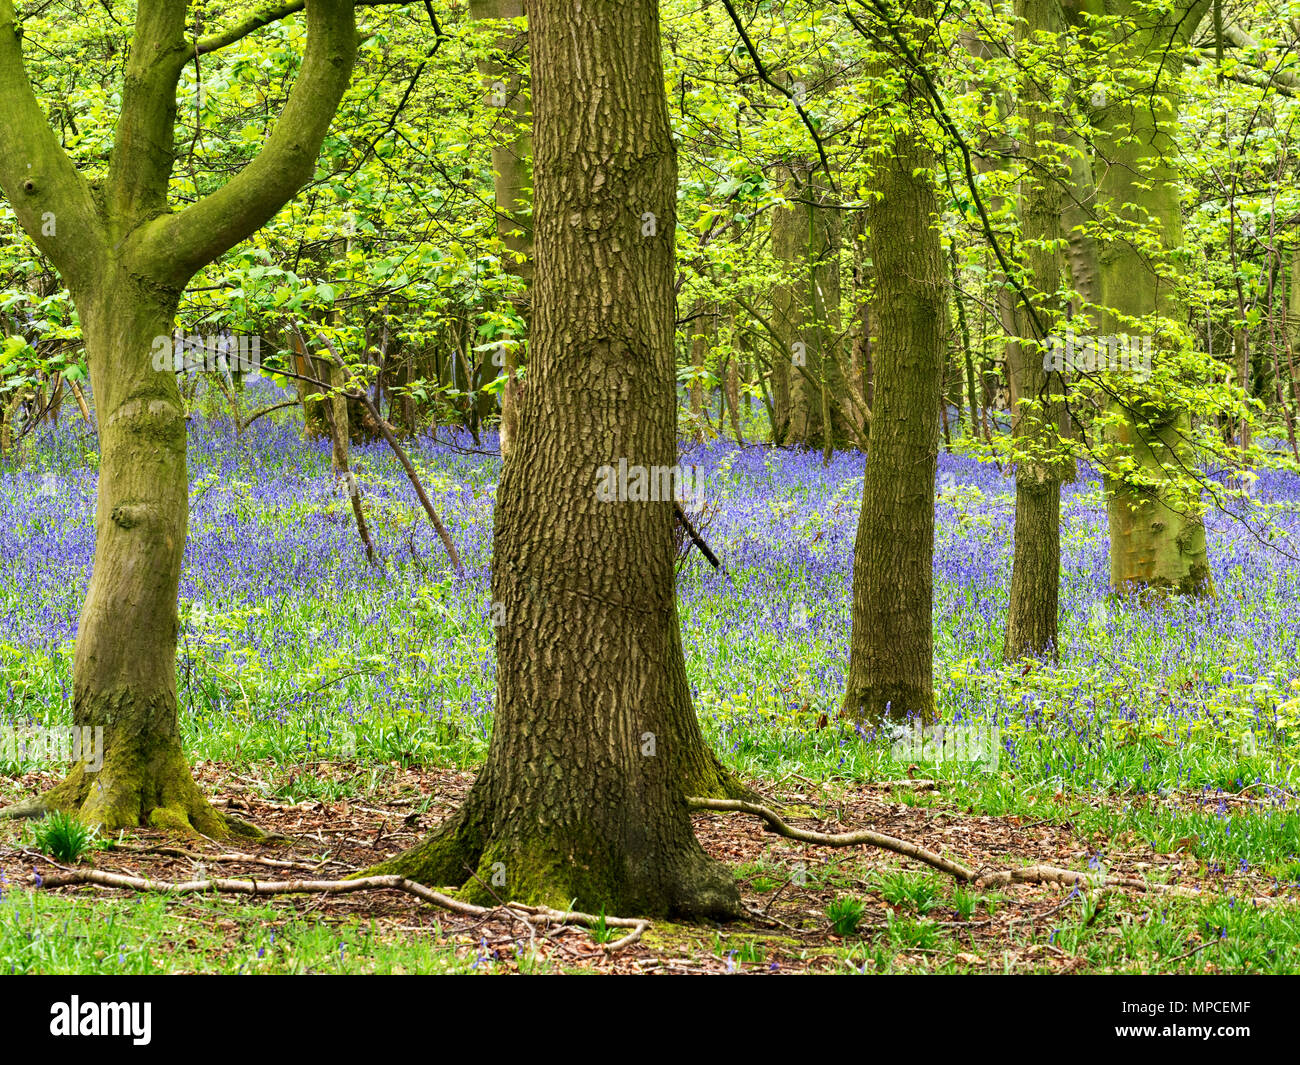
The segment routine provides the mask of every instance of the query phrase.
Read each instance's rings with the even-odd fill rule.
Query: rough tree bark
[[[52,791],[2,812],[8,816],[38,815],[53,809],[77,811],[85,822],[116,829],[144,824],[220,836],[238,825],[212,809],[193,781],[179,741],[175,670],[178,584],[188,521],[185,416],[174,372],[152,368],[154,338],[171,338],[179,298],[193,275],[267,222],[310,177],[322,140],[351,75],[357,45],[353,0],[313,0],[307,10],[308,41],[300,73],[274,130],[259,155],[224,187],[177,213],[168,209],[167,189],[173,163],[177,81],[184,65],[257,29],[255,18],[197,42],[187,35],[185,0],[140,0],[122,91],[121,110],[107,180],[91,186],[63,150],[31,88],[21,53],[19,27],[11,0],[0,0],[0,182],[25,231],[57,267],[80,313],[98,413],[101,452],[93,571],[80,619],[74,664],[74,724],[105,729],[102,769],[93,774],[81,763]]]
[[[674,591],[674,511],[672,502],[601,501],[599,469],[626,459],[631,467],[676,465],[674,254],[676,165],[663,82],[655,0],[612,0],[589,6],[542,0],[530,5],[536,160],[534,327],[530,380],[514,455],[501,474],[491,588],[504,620],[499,632],[496,719],[487,761],[464,805],[420,845],[379,867],[428,884],[463,884],[466,897],[505,897],[626,912],[728,917],[740,909],[735,884],[695,841],[683,797],[702,787],[713,795],[739,791],[704,743],[691,706]]]
[[[869,256],[875,268],[874,314],[879,336],[874,362],[874,391],[862,507],[854,554],[850,663],[842,715],[865,722],[916,715],[928,721],[934,714],[932,651],[934,497],[939,441],[939,410],[944,350],[942,332],[945,280],[939,235],[933,224],[938,204],[929,171],[935,162],[917,132],[903,125],[892,142],[874,153],[867,219]],[[920,94],[920,86],[910,86],[906,98]]]
[[[1060,571],[1060,494],[1062,482],[1070,472],[1070,464],[1062,459],[1059,432],[1063,406],[1060,374],[1049,376],[1044,366],[1048,337],[1059,312],[1057,294],[1062,281],[1062,260],[1058,245],[1061,240],[1063,200],[1058,174],[1052,174],[1047,160],[1061,136],[1051,119],[1052,100],[1034,75],[1024,77],[1019,98],[1027,157],[1037,165],[1021,182],[1020,225],[1025,257],[1024,289],[1034,309],[1017,304],[1018,336],[1023,339],[1013,346],[1010,362],[1015,439],[1018,452],[1013,556],[1004,647],[1004,659],[1054,654],[1057,648]],[[1059,32],[1065,27],[1059,0],[1017,0],[1017,37],[1031,41],[1041,34]]]

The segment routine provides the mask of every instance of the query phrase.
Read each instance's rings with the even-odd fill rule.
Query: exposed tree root
[[[108,761],[99,773],[88,772],[82,764],[75,765],[67,778],[48,791],[0,810],[0,819],[40,818],[59,811],[75,815],[85,824],[109,830],[151,827],[189,837],[226,838],[234,835],[260,840],[266,837],[258,828],[212,807],[193,780],[179,747],[173,756],[160,758],[150,773],[142,775],[151,783],[141,783],[140,774],[118,770]]]
[[[1205,894],[1199,890],[1177,885],[1163,885],[1132,878],[1112,878],[1041,864],[997,871],[977,871],[913,843],[869,830],[832,834],[793,828],[776,813],[763,805],[735,800],[690,797],[685,800],[690,809],[726,812],[743,812],[762,818],[776,834],[801,842],[834,847],[869,845],[913,858],[980,889],[1015,883],[1032,884],[1052,883],[1088,890],[1102,891],[1131,890],[1179,897],[1204,898]],[[1257,906],[1272,905],[1276,900],[1269,897],[1256,897],[1251,900]]]
[[[688,797],[685,801],[689,808],[700,810],[744,812],[763,818],[777,834],[802,842],[837,847],[868,845],[888,850],[919,860],[963,881],[973,881],[977,875],[965,866],[912,843],[869,830],[838,834],[830,834],[793,828],[776,813],[765,806],[740,800]]]
[[[724,867],[708,859],[691,836],[693,849],[638,875],[626,875],[615,862],[603,862],[600,850],[587,850],[572,841],[535,837],[509,826],[493,835],[484,791],[472,792],[463,805],[416,846],[353,876],[358,880],[390,875],[427,885],[456,886],[460,899],[472,904],[502,903],[498,889],[542,907],[581,904],[593,907],[601,903],[614,910],[679,916],[691,919],[733,920],[742,914],[739,893]],[[508,887],[499,879],[509,873]]]
[[[485,907],[467,903],[396,875],[337,881],[275,881],[237,880],[216,878],[183,882],[160,881],[91,869],[76,869],[31,879],[38,887],[47,888],[87,883],[105,887],[176,895],[215,892],[261,895],[275,895],[305,893],[341,894],[373,890],[399,890],[415,896],[430,904],[464,916],[483,918],[502,918],[522,922],[533,932],[538,925],[571,925],[592,928],[603,927],[629,929],[629,934],[616,941],[601,945],[608,954],[637,942],[652,925],[645,919],[608,917],[512,902],[494,907]]]
[[[611,953],[637,942],[652,925],[648,919],[609,917],[511,901],[493,906],[478,905],[432,889],[403,875],[363,873],[346,880],[259,881],[216,878],[179,882],[154,880],[93,869],[71,869],[31,879],[37,887],[47,888],[90,883],[103,887],[177,895],[211,892],[263,895],[303,893],[340,894],[373,890],[396,890],[408,893],[430,904],[464,916],[515,920],[527,925],[531,935],[539,924],[629,929],[628,935],[601,947]],[[995,871],[976,870],[913,843],[869,830],[833,834],[795,828],[768,807],[740,800],[689,797],[685,801],[689,809],[723,812],[741,812],[762,818],[777,835],[800,842],[831,847],[872,846],[918,860],[980,890],[1011,884],[1056,884],[1099,895],[1128,890],[1186,898],[1206,898],[1205,892],[1184,886],[1158,884],[1127,877],[1113,878],[1041,864]],[[201,861],[256,861],[281,867],[306,863],[283,862],[242,854],[208,855],[174,849],[175,854]],[[1278,900],[1268,897],[1249,899],[1257,906],[1269,906]],[[455,832],[439,841],[445,846],[455,839]],[[130,849],[173,852],[165,848],[123,848]]]

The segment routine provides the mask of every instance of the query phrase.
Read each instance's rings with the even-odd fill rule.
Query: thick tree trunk
[[[739,910],[739,896],[727,871],[707,858],[693,835],[683,795],[738,791],[704,743],[691,706],[674,592],[674,513],[672,501],[602,500],[602,466],[674,467],[676,460],[673,290],[676,164],[663,88],[657,7],[653,0],[611,0],[582,10],[547,1],[530,6],[537,165],[536,216],[537,247],[532,371],[515,454],[502,471],[494,545],[493,598],[505,612],[499,634],[496,720],[487,762],[462,808],[424,843],[381,867],[433,884],[458,883],[469,897],[499,897],[627,912],[733,917]]]
[[[1213,594],[1199,491],[1189,491],[1183,472],[1195,464],[1185,440],[1190,413],[1156,402],[1144,404],[1141,416],[1129,405],[1111,401],[1111,412],[1119,423],[1110,438],[1120,455],[1131,459],[1134,469],[1128,476],[1107,476],[1111,582],[1116,591],[1153,590],[1198,595]],[[1176,252],[1183,240],[1178,180],[1173,168],[1178,118],[1177,81],[1182,61],[1169,48],[1184,46],[1208,8],[1208,0],[1185,0],[1169,10],[1148,11],[1133,0],[1113,0],[1113,12],[1133,19],[1136,29],[1125,34],[1121,55],[1126,62],[1160,69],[1160,84],[1154,89],[1148,80],[1104,109],[1099,151],[1108,162],[1098,193],[1118,216],[1138,224],[1155,224],[1166,254]],[[1130,333],[1129,322],[1159,315],[1176,322],[1182,319],[1171,262],[1152,262],[1138,242],[1126,237],[1103,247],[1100,264],[1101,302],[1112,315],[1109,332]]]
[[[314,0],[306,9],[308,36],[300,70],[277,124],[258,155],[223,187],[177,211],[168,204],[179,74],[193,55],[221,47],[221,41],[186,36],[186,4],[141,3],[123,76],[118,122],[107,177],[93,190],[64,151],[30,88],[12,0],[0,0],[0,95],[7,112],[0,126],[0,183],[23,229],[57,267],[79,309],[97,407],[101,451],[94,566],[79,628],[74,665],[74,723],[103,729],[103,764],[95,773],[83,762],[49,794],[1,811],[1,816],[26,816],[54,808],[77,811],[89,823],[115,828],[147,824],[214,835],[233,826],[210,809],[193,782],[180,747],[174,670],[179,575],[188,519],[184,408],[171,365],[154,366],[157,337],[170,341],[179,297],[193,274],[260,228],[310,178],[321,143],[351,75],[357,44],[353,0]],[[263,24],[245,22],[243,34]]]
[[[939,439],[943,305],[946,295],[939,235],[932,222],[938,205],[928,170],[934,163],[929,151],[908,132],[899,132],[892,146],[878,156],[873,180],[875,193],[868,208],[869,254],[875,269],[875,315],[880,337],[874,362],[874,393],[862,508],[854,553],[852,629],[848,682],[842,713],[852,719],[870,722],[886,718],[933,717],[932,614],[934,495]]]

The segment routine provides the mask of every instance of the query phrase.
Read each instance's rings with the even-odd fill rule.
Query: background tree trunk
[[[1201,504],[1173,482],[1194,463],[1185,441],[1189,412],[1146,403],[1141,419],[1128,405],[1112,402],[1112,411],[1120,420],[1110,439],[1136,467],[1133,476],[1107,476],[1111,582],[1116,591],[1151,589],[1197,595],[1213,593]],[[1098,196],[1117,216],[1140,224],[1157,223],[1166,253],[1177,251],[1182,242],[1180,192],[1172,162],[1178,118],[1177,83],[1182,61],[1169,47],[1183,47],[1209,8],[1208,0],[1183,0],[1170,9],[1148,10],[1134,0],[1112,0],[1107,9],[1134,21],[1136,29],[1126,33],[1119,52],[1126,63],[1160,65],[1160,86],[1142,84],[1104,108],[1098,149],[1107,161]],[[1179,323],[1183,318],[1169,264],[1152,262],[1134,240],[1115,240],[1101,250],[1101,302],[1110,314],[1109,332],[1130,333],[1133,327],[1125,322],[1158,314]]]
[[[934,496],[939,440],[939,413],[943,352],[942,321],[946,290],[939,234],[933,225],[938,203],[928,170],[935,161],[915,133],[903,127],[892,144],[877,152],[867,213],[868,249],[875,271],[874,315],[880,336],[874,361],[874,392],[863,500],[854,553],[852,630],[848,679],[842,714],[856,720],[902,719],[914,714],[928,720],[934,716],[932,649]]]
[[[501,123],[492,148],[494,186],[498,236],[505,252],[505,269],[525,283],[525,294],[517,299],[516,308],[526,323],[532,313],[529,292],[533,275],[532,161],[531,104],[525,76],[528,68],[528,31],[509,22],[525,17],[524,0],[470,0],[470,15],[476,20],[500,23],[493,54],[478,63],[491,102],[501,108]],[[504,461],[511,454],[518,430],[517,406],[522,394],[518,376],[522,338],[503,336],[505,385],[501,393],[500,449]]]
[[[1065,468],[1060,458],[1061,377],[1049,377],[1043,363],[1059,309],[1056,295],[1062,282],[1061,256],[1056,244],[1061,238],[1062,197],[1057,175],[1038,170],[1062,137],[1059,129],[1044,137],[1039,126],[1050,122],[1051,99],[1045,96],[1035,78],[1025,77],[1019,98],[1027,157],[1039,164],[1021,181],[1020,226],[1025,255],[1024,287],[1033,304],[1033,315],[1022,303],[1017,305],[1020,343],[1014,344],[1011,369],[1013,428],[1020,457],[1016,467],[1016,502],[1012,566],[1004,650],[1004,659],[1053,654],[1057,649],[1060,571],[1060,491]],[[1058,0],[1017,0],[1018,38],[1031,41],[1038,35],[1065,29]]]

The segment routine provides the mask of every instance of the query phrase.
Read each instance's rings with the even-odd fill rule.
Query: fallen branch
[[[344,394],[361,402],[374,422],[378,430],[403,467],[422,505],[442,542],[455,569],[459,575],[464,575],[464,568],[454,543],[432,504],[408,455],[398,443],[392,431],[364,387],[346,388]],[[346,379],[351,373],[338,351],[327,337],[317,333],[320,340],[326,347],[334,364]]]
[[[170,846],[143,846],[113,843],[103,849],[119,852],[142,854],[152,854],[162,856],[184,858],[200,863],[236,863],[255,864],[278,868],[316,871],[330,863],[329,859],[319,862],[311,862],[296,860],[275,859],[247,853],[231,853],[207,854]]]
[[[41,889],[88,883],[110,888],[176,895],[215,892],[255,895],[277,895],[307,893],[334,895],[373,890],[400,890],[440,908],[465,916],[483,918],[498,917],[521,921],[532,929],[534,925],[573,925],[591,928],[605,927],[630,929],[629,934],[614,942],[601,945],[608,954],[638,941],[652,923],[645,919],[598,916],[574,911],[564,911],[512,902],[496,907],[483,907],[464,902],[397,875],[382,875],[342,881],[275,881],[237,880],[217,878],[180,882],[161,881],[92,869],[76,869],[32,879]]]

